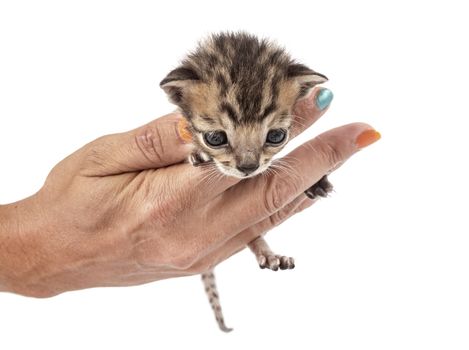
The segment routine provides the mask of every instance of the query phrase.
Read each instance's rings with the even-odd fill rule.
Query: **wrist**
[[[41,253],[41,247],[38,228],[41,227],[38,213],[34,209],[35,204],[34,197],[29,198],[10,204],[0,206],[0,291],[32,296],[38,296],[33,286],[34,276],[38,269],[39,261],[38,257]]]
[[[16,255],[17,251],[15,241],[15,237],[17,237],[18,215],[16,214],[19,202],[0,206],[0,291],[11,291],[11,278],[12,270],[11,272],[12,259],[11,255]]]

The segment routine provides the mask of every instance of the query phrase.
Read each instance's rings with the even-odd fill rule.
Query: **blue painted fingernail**
[[[333,94],[332,91],[326,88],[322,88],[318,93],[316,97],[316,106],[321,110],[323,110],[329,106],[333,98]]]

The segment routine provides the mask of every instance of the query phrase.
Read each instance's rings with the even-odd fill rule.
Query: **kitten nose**
[[[242,172],[248,175],[252,173],[259,168],[259,164],[257,163],[246,163],[248,164],[243,164],[237,165],[237,169]]]

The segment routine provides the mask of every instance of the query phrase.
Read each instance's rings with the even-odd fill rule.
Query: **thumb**
[[[96,176],[104,176],[164,167],[182,162],[190,154],[192,146],[189,142],[188,134],[185,128],[186,122],[182,115],[177,113],[172,113],[157,119],[141,127],[127,132],[104,136],[88,144],[87,173]]]

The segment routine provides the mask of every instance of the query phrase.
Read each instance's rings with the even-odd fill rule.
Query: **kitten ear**
[[[300,89],[298,98],[306,96],[313,87],[324,82],[328,81],[328,78],[324,75],[320,73],[314,71],[306,66],[302,64],[297,63],[293,63],[288,66],[287,72],[287,76],[288,78],[296,80],[300,86]]]
[[[192,68],[182,66],[173,70],[160,82],[160,86],[167,94],[169,99],[172,103],[177,104],[181,103],[184,96],[184,91],[192,84],[200,79],[198,75]]]

